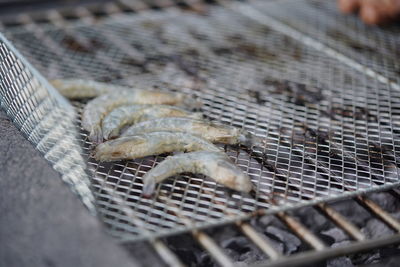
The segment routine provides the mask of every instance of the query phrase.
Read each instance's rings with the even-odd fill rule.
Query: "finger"
[[[382,25],[392,21],[398,18],[400,14],[400,0],[378,0],[380,1],[372,0],[364,0],[361,4],[360,16],[365,23],[370,24],[375,24]]]
[[[344,13],[355,13],[359,10],[360,6],[360,0],[338,0],[338,6],[340,10]]]

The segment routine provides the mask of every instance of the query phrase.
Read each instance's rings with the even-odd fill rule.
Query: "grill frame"
[[[196,231],[194,228],[191,228],[194,232],[195,237],[199,242],[205,246],[210,246],[215,249],[208,248],[210,252],[217,260],[217,261],[223,265],[229,265],[229,259],[225,258],[224,260],[224,253],[218,250],[218,246],[212,243],[212,241],[208,236],[201,232]],[[173,254],[169,253],[167,248],[156,240],[154,244],[157,249],[166,259],[173,260]],[[322,250],[321,246],[317,245],[320,243],[316,237],[312,235],[301,236],[307,241],[317,250]],[[49,16],[53,21],[53,23],[62,23],[58,25],[63,25],[62,15],[61,17],[61,21],[59,16],[53,14],[58,14],[53,12]],[[30,20],[29,16],[24,16],[26,17],[22,17],[23,21],[30,27],[36,27],[34,21]],[[336,198],[348,198],[352,196],[359,195],[359,192],[355,192]],[[288,224],[292,223],[293,227],[293,220],[287,218],[285,214],[281,213],[278,215],[284,219],[281,220],[289,220]],[[84,9],[80,9],[80,13],[93,18],[90,12]],[[385,190],[393,187],[396,185],[388,185],[388,186],[378,188],[370,191],[381,190]],[[290,207],[284,210],[280,210],[274,211],[276,212],[280,212],[295,208],[296,207]],[[397,242],[396,236],[394,236],[395,241],[391,240],[387,240],[388,243]],[[309,202],[309,205],[311,205],[325,200],[320,200],[315,202]],[[294,227],[292,230],[298,233],[299,229]],[[383,241],[378,240],[375,244],[382,244]],[[239,217],[237,217],[231,221],[238,221]],[[115,5],[114,8],[107,8],[115,11]],[[295,221],[294,225],[300,226]],[[175,257],[175,263],[177,263],[177,259]],[[81,19],[88,18],[85,16]],[[226,2],[222,4],[226,6]],[[230,221],[226,221],[223,223],[227,223]],[[267,252],[269,250],[264,248]],[[272,210],[269,212],[275,212]],[[126,242],[130,242],[127,239]],[[275,253],[271,253],[272,256]],[[285,259],[283,262],[287,262]],[[279,264],[279,260],[278,262],[275,264]],[[365,201],[363,199],[363,204]],[[246,217],[241,218],[245,219]],[[113,6],[111,3],[111,7]],[[301,230],[301,223],[300,228]]]

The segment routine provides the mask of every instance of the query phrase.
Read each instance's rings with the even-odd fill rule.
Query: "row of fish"
[[[94,158],[99,161],[112,161],[141,158],[165,153],[182,152],[186,153],[168,157],[149,172],[143,178],[144,184],[143,195],[152,195],[156,184],[171,176],[187,172],[208,176],[217,182],[237,191],[248,192],[252,191],[252,184],[250,178],[234,165],[225,153],[212,143],[233,144],[242,144],[248,146],[259,144],[261,140],[242,129],[227,125],[203,120],[201,113],[188,111],[200,107],[198,102],[183,94],[149,90],[144,90],[129,88],[92,81],[72,79],[68,80],[56,80],[52,81],[53,86],[58,89],[61,94],[71,99],[95,98],[88,102],[84,108],[82,116],[82,127],[89,132],[89,138],[97,145],[94,151]]]

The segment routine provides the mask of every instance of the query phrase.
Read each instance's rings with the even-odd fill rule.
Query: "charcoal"
[[[371,218],[373,219],[368,220],[367,224],[361,230],[365,235],[371,238],[378,238],[383,236],[387,236],[393,234],[393,231],[386,225],[382,222],[375,218]]]
[[[232,259],[233,261],[237,261],[239,258],[240,254],[235,251],[231,249],[224,249],[224,251],[228,257]]]
[[[244,237],[233,237],[222,241],[221,246],[224,248],[233,250],[237,252],[238,253],[244,253],[250,250],[248,240]]]
[[[341,242],[345,240],[348,240],[349,238],[340,228],[334,227],[327,230],[320,232],[323,234],[327,236],[329,236],[333,238],[335,243],[340,242]]]
[[[262,216],[258,221],[259,224],[260,222],[260,225],[266,227],[271,225],[273,226],[280,227],[280,228],[284,227],[284,225],[278,218],[274,216],[269,215],[267,216]]]
[[[400,248],[395,248],[387,247],[389,248],[384,248],[380,249],[380,254],[382,258],[392,257],[393,256],[400,255]]]
[[[168,243],[169,247],[173,252],[177,254],[181,261],[188,265],[194,264],[195,265],[199,263],[200,261],[201,254],[203,253],[202,249],[195,243],[190,235],[186,234],[185,235],[173,236],[169,237],[168,239]]]
[[[343,240],[345,241],[338,242],[331,245],[332,248],[343,246],[348,244],[352,242],[349,240]]]
[[[353,201],[340,201],[342,202],[334,203],[332,206],[335,210],[344,216],[358,226],[361,227],[365,226],[365,221],[367,221],[371,216],[366,210],[355,202]]]
[[[354,265],[366,264],[370,264],[375,263],[379,261],[381,257],[380,256],[380,252],[375,250],[374,251],[370,251],[367,253],[351,255],[350,257]]]
[[[285,247],[283,243],[280,242],[270,238],[267,236],[264,237],[268,240],[269,245],[270,243],[272,247],[273,247],[279,252],[283,254],[284,252]]]
[[[329,224],[328,220],[313,208],[309,207],[307,207],[296,210],[296,213],[292,215],[295,217],[303,224],[308,228],[312,230],[312,231],[319,232],[328,228]]]
[[[376,193],[369,196],[369,198],[375,202],[381,207],[385,210],[389,212],[394,212],[400,208],[400,201],[390,194],[388,193],[382,192],[384,193]]]
[[[340,257],[336,258],[328,260],[326,266],[329,267],[350,267],[354,266],[354,265],[351,260],[347,257]]]
[[[197,251],[190,249],[179,248],[172,251],[179,257],[179,258],[182,262],[188,265],[195,265],[197,264],[199,260],[198,259],[199,251]]]
[[[249,251],[241,255],[240,256],[238,260],[241,263],[247,264],[245,266],[248,264],[252,264],[258,261],[266,260],[268,258],[263,253],[256,251],[252,251]]]
[[[318,233],[316,234],[319,239],[324,243],[330,246],[331,245],[335,243],[335,241],[333,237],[320,233]]]
[[[265,234],[273,239],[281,241],[284,244],[285,248],[285,253],[290,254],[296,251],[297,251],[301,244],[301,241],[294,235],[286,231],[274,226],[268,226],[265,231]]]
[[[395,219],[400,220],[400,211],[396,211],[398,212],[395,212],[391,214]]]
[[[198,265],[197,266],[201,267],[205,266],[203,267],[210,267],[217,266],[212,260],[210,255],[206,253],[203,253],[200,257],[200,261]]]
[[[338,264],[341,262],[335,262],[330,265],[330,262],[341,258],[347,258],[351,260],[352,265],[347,265],[343,264],[343,266],[351,266],[363,264],[368,264],[373,263],[380,259],[380,255],[379,251],[374,250],[367,253],[357,254],[351,255],[348,257],[342,257],[333,259],[328,261],[328,266],[342,266],[340,265],[332,265],[338,263]],[[352,242],[348,240],[346,240],[336,243],[335,243],[331,246],[332,248],[336,247],[340,247],[346,245],[347,245]],[[342,259],[339,261],[343,261],[343,263],[347,262],[347,260]]]
[[[237,230],[236,228],[231,225],[225,225],[227,226],[213,228],[208,230],[207,233],[208,233],[219,243],[223,242],[223,241],[227,242],[226,239],[231,237],[234,239],[238,236],[240,235]]]

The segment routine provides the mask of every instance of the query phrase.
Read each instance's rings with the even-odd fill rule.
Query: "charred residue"
[[[292,130],[291,137],[292,135],[291,145],[295,147],[297,146],[304,147],[306,153],[310,153],[314,154],[315,159],[309,158],[305,160],[313,165],[316,165],[317,169],[322,177],[326,178],[326,181],[333,181],[330,186],[339,189],[343,190],[343,185],[348,186],[354,186],[354,182],[349,179],[343,180],[342,176],[343,176],[341,167],[336,166],[349,165],[357,164],[352,157],[345,160],[346,156],[344,152],[329,140],[334,133],[311,129],[304,123],[300,123]],[[322,180],[317,183],[323,183]],[[311,148],[309,144],[315,144],[311,146]],[[325,170],[329,167],[329,171]]]
[[[193,29],[191,29],[188,31],[191,36],[195,39],[201,41],[207,40],[208,39],[207,35],[204,34],[197,31]]]
[[[285,35],[284,37],[283,35],[283,41],[285,48],[286,46],[287,54],[290,55],[294,60],[298,61],[301,61],[303,56],[302,47],[300,43],[296,40],[290,37]]]
[[[373,47],[363,44],[352,39],[348,36],[341,32],[335,29],[333,29],[327,31],[327,35],[336,40],[340,41],[345,45],[360,53],[376,53],[377,49]]]
[[[199,2],[194,2],[190,4],[188,4],[182,1],[180,1],[176,4],[185,12],[195,13],[195,14],[204,16],[208,14],[209,9],[207,5],[203,3]]]
[[[186,60],[185,56],[176,54],[177,55],[173,55],[171,58],[176,65],[183,71],[188,75],[194,77],[198,77],[199,75],[199,69],[200,69],[199,65],[197,61],[192,61]]]
[[[197,49],[193,48],[187,48],[187,49],[178,54],[170,55],[170,57],[171,61],[175,63],[178,68],[180,69],[189,76],[196,79],[197,80],[204,80],[204,79],[200,77],[201,64],[200,59],[201,61],[201,55],[199,51]]]
[[[247,42],[239,42],[235,44],[235,48],[236,52],[238,52],[255,59],[260,59],[265,61],[276,60],[278,56],[274,53],[268,50],[265,46],[261,46],[253,43]]]
[[[245,152],[249,154],[249,156],[255,160],[265,168],[269,171],[273,173],[277,179],[285,184],[288,184],[288,177],[287,177],[278,170],[276,166],[269,161],[268,158],[267,154],[262,152],[253,150],[245,146],[241,146],[241,147]],[[289,184],[288,187],[289,191],[299,192],[299,188]]]
[[[283,95],[287,97],[289,102],[299,105],[303,106],[309,104],[316,104],[321,101],[324,100],[324,96],[322,94],[322,89],[320,88],[310,86],[285,80],[276,80],[264,79],[264,86],[272,86],[273,90],[269,93]]]
[[[141,24],[142,27],[148,29],[152,29],[159,28],[159,24],[157,22],[151,21],[143,21]]]
[[[323,112],[323,114],[328,116],[333,119],[338,120],[342,120],[340,119],[344,117],[351,118],[358,120],[362,120],[370,122],[378,122],[378,119],[376,115],[371,114],[369,110],[367,108],[358,106],[335,105],[333,105],[330,109],[330,110]]]
[[[230,34],[232,35],[228,35],[225,39],[230,42],[244,42],[245,40],[244,36],[243,36],[239,34]]]
[[[266,62],[275,60],[279,57],[276,53],[272,52],[265,46],[253,43],[247,40],[241,35],[232,35],[227,37],[227,39],[230,43],[230,45],[225,46],[211,47],[212,51],[217,55],[221,56],[234,55],[240,55],[246,59],[255,60],[266,61]]]
[[[266,103],[266,100],[262,98],[261,92],[254,90],[248,90],[248,95],[254,98],[257,104],[258,104],[262,105]]]
[[[150,72],[147,65],[148,62],[146,61],[137,60],[137,59],[129,57],[126,57],[121,60],[121,64],[131,66],[129,67],[134,67],[139,69],[142,73],[146,73]]]
[[[104,47],[104,46],[99,40],[92,38],[91,38],[84,44],[72,36],[68,35],[67,35],[63,38],[62,43],[62,45],[66,47],[66,48],[70,50],[75,51],[82,53],[87,53],[89,54],[95,52],[100,49]]]
[[[100,82],[110,82],[115,80],[119,80],[123,78],[123,76],[118,72],[112,69],[108,69],[108,74],[105,76],[99,77],[97,80]]]

